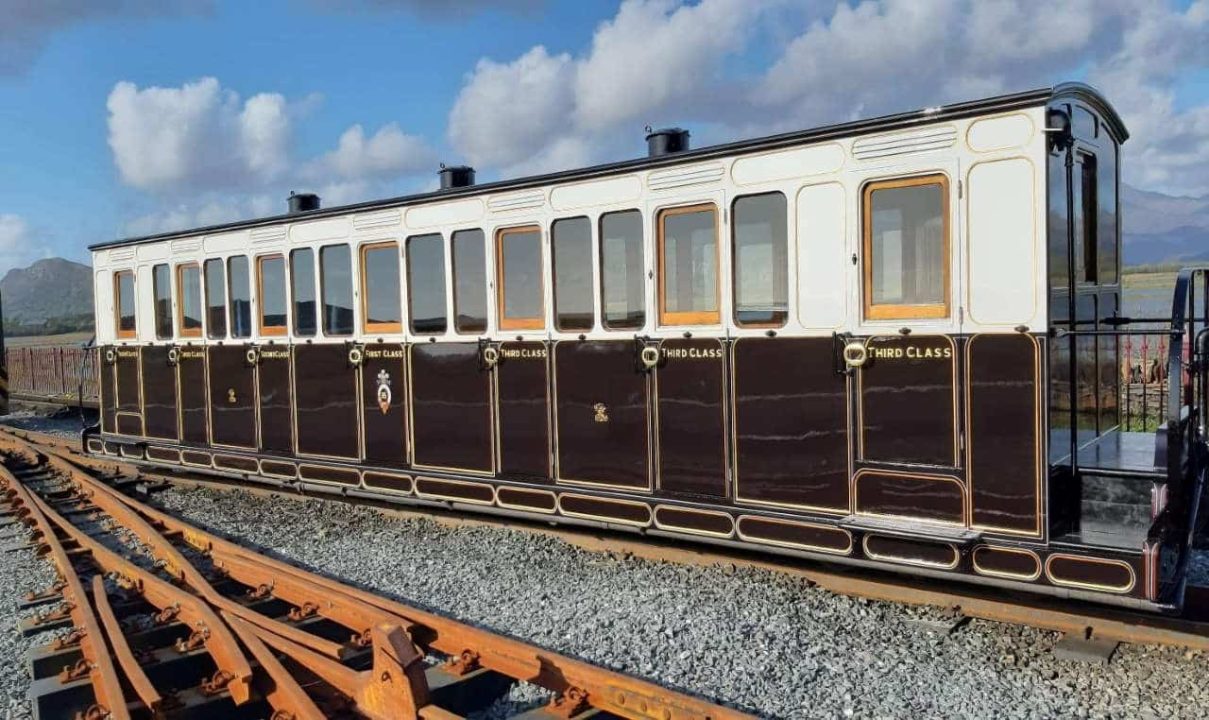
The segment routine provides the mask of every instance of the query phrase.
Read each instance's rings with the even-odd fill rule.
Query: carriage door
[[[858,258],[863,359],[858,350],[845,350],[845,360],[853,375],[855,422],[854,504],[857,514],[900,517],[965,525],[965,485],[961,476],[961,424],[959,420],[959,306],[957,222],[957,167],[953,162],[943,169],[896,172],[863,181],[859,195],[860,219]]]
[[[410,375],[412,452],[414,466],[479,473],[494,472],[493,373],[486,344],[479,341],[487,326],[485,239],[481,230],[455,232],[450,255],[454,263],[452,303],[447,293],[446,242],[440,233],[412,236],[405,242],[410,330],[417,338],[409,347],[407,365]]]

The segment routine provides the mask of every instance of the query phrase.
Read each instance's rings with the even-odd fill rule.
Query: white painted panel
[[[542,207],[545,203],[545,191],[540,189],[498,196],[493,196],[488,199],[488,207],[491,212],[497,213]]]
[[[347,238],[351,231],[351,224],[348,217],[340,217],[336,218],[293,224],[289,230],[290,241],[294,243],[300,243]]]
[[[408,208],[405,215],[407,226],[415,228],[423,228],[446,224],[458,224],[476,221],[482,218],[484,211],[483,202],[477,198],[471,198],[457,201],[433,205],[425,205]]]
[[[1035,293],[1040,271],[1036,266],[1036,212],[1033,165],[1025,158],[979,163],[970,169],[968,182],[969,206],[967,253],[969,268],[969,317],[975,323],[1014,325],[1028,323],[1036,313]]]
[[[1016,113],[1006,116],[979,120],[971,124],[967,132],[967,142],[970,148],[977,152],[985,152],[1002,149],[1023,146],[1031,140],[1034,130],[1033,122],[1026,114]]]
[[[637,176],[626,176],[604,180],[580,183],[555,188],[551,193],[551,205],[556,210],[563,211],[619,203],[637,201],[641,192],[641,182]]]
[[[647,183],[649,188],[653,190],[663,190],[689,186],[715,184],[723,178],[725,171],[722,163],[708,163],[653,171],[649,173]]]
[[[171,241],[170,245],[171,251],[174,255],[184,253],[194,253],[200,250],[202,246],[202,242],[203,238],[199,237],[190,237]]]
[[[800,323],[807,328],[839,328],[845,323],[847,294],[844,278],[852,271],[846,252],[845,189],[838,182],[802,188],[797,199],[798,295]]]
[[[956,141],[957,131],[954,126],[944,125],[905,132],[861,138],[853,143],[853,154],[856,159],[865,160],[927,152],[951,147]]]
[[[357,214],[353,218],[353,225],[356,230],[368,230],[399,225],[402,219],[400,210],[392,208],[388,210]]]
[[[771,153],[738,159],[732,166],[731,174],[734,182],[740,185],[747,185],[834,172],[842,167],[845,155],[843,148],[837,144],[828,144]]]
[[[95,311],[94,318],[98,344],[112,342],[114,337],[113,316],[113,285],[112,274],[108,271],[94,272],[94,283]]]
[[[228,233],[206,237],[204,243],[204,249],[206,253],[219,253],[243,250],[248,245],[249,234],[246,232],[238,232]]]
[[[167,259],[170,253],[170,249],[168,243],[164,242],[159,242],[135,246],[139,262],[147,262]]]
[[[123,247],[116,247],[108,250],[108,259],[110,263],[116,264],[127,263],[135,258],[136,246],[125,246]]]
[[[282,225],[256,228],[250,229],[250,239],[253,244],[267,243],[284,240],[286,237],[286,227]]]

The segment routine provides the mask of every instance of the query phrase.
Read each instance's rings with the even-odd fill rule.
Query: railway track
[[[1142,645],[1163,645],[1209,652],[1209,587],[1189,587],[1184,616],[1163,616],[1058,598],[1029,595],[1012,595],[963,583],[953,583],[850,568],[839,569],[816,563],[771,559],[737,550],[705,546],[688,547],[656,538],[613,533],[602,537],[600,533],[571,527],[552,527],[504,518],[446,516],[447,520],[461,524],[519,526],[529,531],[550,534],[590,550],[622,553],[655,560],[694,564],[728,563],[763,568],[800,575],[819,587],[847,596],[947,609],[955,622],[965,617],[1039,628],[1063,633],[1071,644],[1088,643],[1101,646],[1121,642]],[[73,461],[107,477],[139,478],[147,482],[162,482],[258,492],[271,491],[266,485],[186,472],[167,474],[120,460],[79,455],[77,442],[49,434],[3,428],[3,432],[71,456]],[[361,498],[341,496],[343,501],[371,505],[408,515],[408,511]],[[427,509],[415,513],[430,517],[433,511]]]
[[[32,654],[32,699],[39,718],[270,718],[280,720],[337,717],[456,719],[484,710],[520,683],[538,686],[551,696],[547,704],[512,715],[519,718],[632,718],[638,720],[726,720],[747,715],[360,590],[260,554],[202,530],[121,492],[69,456],[63,443],[38,443],[10,432],[0,433],[1,481],[7,516],[31,528],[31,543],[54,565],[59,579],[52,587],[26,598],[27,605],[42,608],[21,629],[28,633],[54,632],[56,636]]]

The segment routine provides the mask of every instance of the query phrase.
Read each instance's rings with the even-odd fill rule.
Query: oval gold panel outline
[[[1045,564],[1045,573],[1050,582],[1059,586],[1093,590],[1123,594],[1130,592],[1136,585],[1136,574],[1132,566],[1123,561],[1078,556],[1065,553],[1055,553],[1047,557]],[[1124,567],[1130,578],[1129,584],[1124,586],[1115,586],[1060,579],[1054,576],[1052,569],[1053,560],[1069,560],[1080,563],[1095,564]]]
[[[1016,548],[1010,548],[980,545],[971,552],[971,560],[974,570],[979,574],[994,577],[1019,580],[1032,582],[1040,578],[1042,571],[1042,563],[1039,555],[1033,551]],[[977,561],[980,551],[997,552],[1024,555],[1029,557],[1035,562],[1036,568],[1035,572],[1029,575],[1023,575],[980,567]]]

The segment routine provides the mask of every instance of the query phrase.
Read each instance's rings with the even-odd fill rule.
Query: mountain
[[[6,332],[11,335],[41,332],[64,332],[76,330],[90,330],[92,325],[93,299],[92,274],[89,266],[60,258],[49,258],[36,261],[27,268],[10,270],[0,281],[0,296],[3,306],[3,316]]]
[[[1209,197],[1177,197],[1151,191],[1144,191],[1122,183],[1121,199],[1123,228],[1123,263],[1127,265],[1183,262],[1195,260],[1209,260]]]

